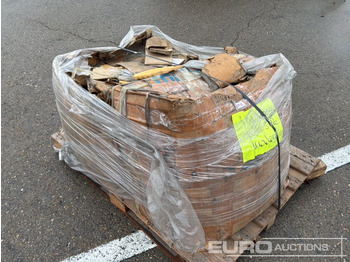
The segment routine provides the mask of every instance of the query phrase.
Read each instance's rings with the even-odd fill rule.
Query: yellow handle
[[[142,72],[134,75],[134,79],[137,80],[145,79],[148,78],[159,75],[168,73],[175,70],[182,68],[183,68],[183,65],[178,65],[180,66],[171,66],[160,68],[153,69]]]

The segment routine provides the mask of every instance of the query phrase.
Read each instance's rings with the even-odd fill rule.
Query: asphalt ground
[[[224,46],[234,43],[238,49],[255,56],[282,53],[290,60],[297,73],[293,89],[293,113],[292,144],[315,156],[330,152],[350,143],[350,3],[341,1],[298,0],[294,1],[243,0],[229,1],[157,1],[83,1],[5,0],[1,2],[2,42],[1,66],[2,122],[2,186],[1,190],[2,208],[1,248],[2,261],[58,261],[137,231],[136,227],[130,222],[77,172],[70,170],[66,164],[59,161],[50,141],[50,135],[58,130],[60,124],[51,83],[51,63],[56,55],[87,47],[113,46],[120,41],[131,25],[153,24],[175,39],[197,45]],[[350,166],[346,165],[302,187],[279,214],[275,224],[264,236],[273,237],[349,237]],[[161,251],[156,248],[127,260],[129,261],[168,261]],[[349,255],[350,245],[346,243],[344,252]],[[302,261],[314,261],[309,258]]]

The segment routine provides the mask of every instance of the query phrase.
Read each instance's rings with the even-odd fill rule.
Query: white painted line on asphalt
[[[327,168],[326,173],[331,171],[346,164],[350,163],[350,144],[346,146],[326,154],[320,157],[319,158],[323,161],[324,161],[327,166]]]
[[[156,247],[156,245],[140,230],[120,239],[114,240],[108,243],[97,247],[85,253],[82,253],[64,260],[61,262],[115,262],[124,260],[139,254]]]
[[[120,239],[114,240],[106,244],[97,247],[85,253],[80,254],[69,258],[61,262],[86,262],[90,261],[97,262],[115,262],[124,260],[147,251],[157,246],[140,230]],[[326,163],[327,167],[326,173],[344,165],[350,163],[350,144],[346,146],[334,151],[319,157],[321,159]]]

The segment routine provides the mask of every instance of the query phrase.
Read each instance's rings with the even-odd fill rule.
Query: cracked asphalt
[[[2,40],[1,79],[2,111],[2,175],[1,179],[2,219],[1,249],[2,261],[59,261],[137,231],[136,227],[130,222],[78,173],[69,169],[65,163],[59,161],[51,146],[50,136],[60,125],[51,84],[51,63],[55,56],[77,49],[101,46],[112,46],[119,42],[133,24],[153,24],[175,39],[197,45],[224,46],[233,42],[241,51],[257,56],[278,53],[282,53],[290,60],[298,74],[294,82],[292,144],[316,156],[333,151],[350,143],[350,123],[349,119],[350,95],[350,3],[343,0],[278,1],[258,0],[215,1],[163,1],[159,0],[115,1],[105,0],[97,1],[3,0],[1,4]],[[350,166],[346,165],[302,187],[279,214],[273,227],[262,236],[267,237],[349,237],[350,223],[349,214]],[[169,261],[157,248],[131,258],[127,261]],[[264,261],[260,259],[244,258],[240,261]],[[349,255],[349,245],[346,241],[344,252]],[[333,261],[324,258],[304,261]]]

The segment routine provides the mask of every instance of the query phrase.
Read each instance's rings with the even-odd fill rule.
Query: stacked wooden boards
[[[231,254],[227,256],[224,254],[213,254],[208,252],[208,250],[203,250],[194,254],[186,253],[171,246],[164,240],[161,233],[153,226],[135,201],[126,200],[111,193],[85,176],[84,177],[89,180],[94,187],[98,188],[103,195],[141,229],[157,244],[160,249],[174,261],[186,261],[190,262],[199,261],[210,261],[214,262],[221,261],[236,261],[242,253]],[[291,145],[290,160],[290,169],[288,174],[286,187],[282,196],[282,207],[284,207],[289,200],[305,181],[308,181],[324,175],[327,167],[322,160],[318,159],[303,151]],[[262,231],[267,229],[273,225],[278,212],[277,203],[272,203],[264,212],[254,219],[248,221],[248,224],[237,232],[228,236],[227,240],[231,245],[233,241],[245,240],[250,240],[255,241],[260,240],[259,236]],[[61,148],[65,140],[63,133],[61,131],[51,135],[55,148]]]

